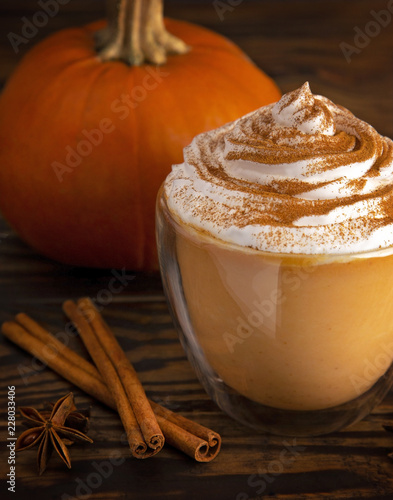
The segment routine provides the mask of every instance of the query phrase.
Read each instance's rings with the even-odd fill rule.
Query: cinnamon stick
[[[123,385],[141,431],[144,438],[149,447],[154,449],[159,448],[161,449],[164,443],[164,437],[137,374],[117,340],[90,299],[86,297],[79,299],[77,303],[80,310],[83,314],[90,325],[101,345],[114,366]]]
[[[5,337],[23,349],[31,354],[67,380],[91,395],[96,399],[114,408],[116,408],[113,398],[100,377],[94,377],[78,366],[73,364],[70,360],[60,354],[61,350],[54,350],[51,343],[44,343],[15,322],[7,321],[2,324],[1,330]],[[83,360],[76,352],[75,356]]]
[[[24,321],[25,329],[15,322],[7,322],[2,324],[2,332],[9,340],[33,355],[76,386],[111,408],[116,410],[116,403],[104,383],[98,371],[93,365],[63,344],[49,332],[41,327],[41,332],[37,335],[38,329],[29,330],[28,326],[35,322],[25,315],[32,322]],[[221,442],[220,435],[211,430],[169,410],[154,402],[149,400],[168,444],[182,451],[196,460],[202,462],[208,462],[215,458],[220,450]]]
[[[218,453],[221,446],[221,438],[219,434],[207,428],[180,415],[176,414],[170,410],[152,401],[150,401],[168,443],[169,444],[179,449],[199,462],[210,462]],[[163,420],[166,425],[162,425]]]
[[[153,448],[146,442],[140,428],[131,405],[128,399],[122,383],[115,368],[107,354],[100,343],[90,325],[73,301],[69,300],[63,303],[63,310],[68,317],[75,325],[100,374],[106,385],[113,395],[119,415],[125,429],[132,454],[137,458],[146,458],[158,452],[161,448],[157,446]]]
[[[62,353],[68,360],[74,364],[79,364],[81,368],[95,377],[97,376],[97,369],[89,362],[80,356],[50,333],[35,321],[27,315],[23,313],[20,313],[15,316],[15,320],[29,332],[44,343],[48,345],[53,351]]]

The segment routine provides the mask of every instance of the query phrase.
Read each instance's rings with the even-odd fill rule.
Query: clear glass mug
[[[346,255],[296,255],[267,253],[226,243],[189,227],[170,213],[161,187],[158,195],[156,216],[158,251],[164,288],[173,320],[188,358],[209,395],[223,411],[235,419],[258,430],[289,436],[311,436],[337,431],[365,417],[385,396],[393,382],[393,287],[388,277],[393,276],[393,248],[371,252]]]

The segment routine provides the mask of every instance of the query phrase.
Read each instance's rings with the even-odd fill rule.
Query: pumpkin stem
[[[164,24],[163,9],[163,0],[107,0],[108,26],[96,34],[98,56],[102,61],[117,60],[123,61],[130,65],[138,66],[144,63],[163,64],[167,61],[167,54],[184,54],[190,49],[184,42],[167,31]]]

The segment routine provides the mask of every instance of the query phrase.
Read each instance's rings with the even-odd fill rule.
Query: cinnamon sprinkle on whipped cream
[[[184,150],[184,163],[173,167],[165,182],[165,192],[169,209],[183,222],[226,242],[270,252],[309,254],[339,254],[373,250],[393,245],[393,142],[347,110],[322,96],[312,94],[306,82],[301,88],[286,94],[276,103],[261,108],[231,123],[212,131],[198,135]]]

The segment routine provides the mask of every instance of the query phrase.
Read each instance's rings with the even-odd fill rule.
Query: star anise
[[[70,457],[66,445],[75,442],[93,442],[89,437],[75,427],[84,425],[84,415],[76,411],[73,394],[69,393],[54,404],[50,413],[46,411],[40,412],[33,408],[28,407],[20,408],[20,413],[24,417],[29,428],[20,435],[16,443],[16,451],[23,451],[39,444],[38,453],[38,471],[41,476],[44,471],[54,449],[69,468],[71,468]]]
[[[66,427],[71,427],[69,428],[75,429],[85,434],[88,432],[90,423],[90,408],[87,408],[79,410],[75,409],[70,412],[66,418],[65,423]],[[40,414],[46,419],[50,419],[51,412],[55,404],[46,402],[45,405],[45,410],[40,411]],[[27,420],[26,420],[21,423],[29,427],[35,426],[36,424]],[[69,440],[63,439],[63,442],[68,446],[74,443],[73,441]]]

